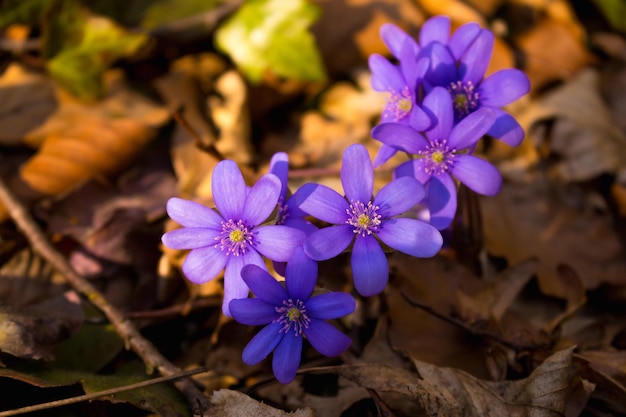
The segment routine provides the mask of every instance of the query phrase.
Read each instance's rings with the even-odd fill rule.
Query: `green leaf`
[[[76,45],[65,45],[61,51],[48,61],[48,69],[51,75],[67,89],[80,98],[87,100],[96,100],[103,94],[101,79],[103,73],[112,63],[121,58],[131,56],[142,46],[147,39],[147,35],[140,33],[130,33],[107,18],[96,16],[91,16],[86,20],[82,30],[82,37]]]
[[[259,83],[267,70],[281,77],[311,81],[324,79],[325,75],[323,64],[313,36],[307,28],[320,16],[320,9],[304,0],[249,0],[228,20],[216,32],[216,46],[230,56],[251,82]]]
[[[5,28],[12,24],[22,24],[30,26],[38,24],[41,15],[50,5],[50,0],[5,0],[1,2],[0,10],[0,28]]]
[[[626,33],[626,2],[623,0],[595,0],[596,5],[601,9],[607,19],[614,29],[621,31]]]
[[[141,26],[146,29],[150,29],[178,20],[203,13],[211,10],[221,3],[223,3],[223,0],[160,0],[155,2],[147,8],[142,19]]]

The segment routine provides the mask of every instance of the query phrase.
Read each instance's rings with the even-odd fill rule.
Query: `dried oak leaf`
[[[126,168],[136,156],[155,135],[157,127],[168,119],[168,112],[162,107],[131,91],[121,83],[119,77],[110,82],[110,95],[102,101],[94,104],[85,104],[58,89],[60,108],[50,117],[46,123],[28,134],[25,138],[26,143],[39,148],[37,153],[22,165],[19,173],[9,180],[10,185],[23,201],[30,203],[47,196],[57,196],[75,189],[91,179],[101,180]],[[0,206],[0,221],[7,218],[6,210]]]
[[[572,377],[570,375],[573,347],[553,353],[525,379],[511,381],[495,382],[481,380],[459,370],[451,368],[440,368],[424,362],[413,360],[418,375],[409,371],[384,365],[367,364],[361,365],[346,365],[335,368],[338,373],[364,387],[382,392],[393,392],[405,395],[422,410],[422,415],[431,416],[467,417],[500,416],[522,417],[531,415],[535,417],[550,417],[564,414]]]
[[[261,416],[272,417],[315,417],[314,411],[308,408],[304,409],[299,409],[293,412],[287,412],[272,407],[257,401],[242,393],[234,390],[221,389],[214,392],[211,397],[211,402],[214,406],[211,410],[211,415],[217,417],[257,417]]]
[[[539,285],[543,294],[566,299],[572,298],[570,284],[559,275],[559,265],[566,265],[573,269],[581,279],[584,290],[594,289],[603,284],[626,285],[626,261],[623,257],[622,246],[608,214],[597,212],[589,201],[579,196],[572,195],[572,190],[544,180],[530,183],[505,183],[497,196],[481,199],[482,217],[489,220],[484,223],[485,249],[492,254],[504,257],[512,265],[534,256],[539,260],[538,277]]]

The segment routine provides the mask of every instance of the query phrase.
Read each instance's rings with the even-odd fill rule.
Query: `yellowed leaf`
[[[37,153],[21,167],[20,175],[27,184],[44,195],[54,195],[68,192],[88,180],[109,175],[126,166],[154,135],[154,131],[138,121],[128,118],[105,120],[98,118],[85,118],[82,122],[60,135],[52,135],[47,138]]]

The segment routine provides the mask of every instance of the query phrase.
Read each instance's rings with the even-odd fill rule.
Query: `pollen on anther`
[[[280,316],[272,322],[283,324],[280,333],[287,333],[292,329],[297,337],[302,334],[305,328],[308,328],[310,322],[304,302],[300,300],[293,301],[291,298],[283,301],[282,305],[275,307],[276,312],[280,313]]]
[[[353,200],[346,212],[349,216],[346,223],[354,227],[353,232],[362,236],[370,235],[378,230],[381,223],[382,216],[377,212],[381,207],[373,205],[370,200],[366,206],[363,202]]]

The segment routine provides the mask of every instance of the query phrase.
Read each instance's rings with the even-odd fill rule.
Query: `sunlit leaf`
[[[140,33],[130,33],[110,20],[104,17],[92,16],[87,19],[82,30],[82,37],[76,45],[67,45],[48,62],[48,69],[52,76],[66,88],[77,96],[84,99],[98,99],[103,92],[102,81],[102,74],[112,63],[121,58],[131,56],[142,46],[147,39],[147,35]]]
[[[155,2],[148,7],[141,22],[141,26],[147,29],[153,28],[173,21],[185,18],[203,13],[212,9],[224,1],[222,0],[161,0]]]
[[[601,9],[605,16],[609,21],[612,26],[616,29],[621,31],[626,32],[626,3],[622,0],[594,0],[594,3]]]
[[[216,32],[216,42],[218,47],[229,55],[252,82],[259,82],[267,70],[281,77],[305,80],[317,80],[325,78],[325,71],[313,36],[307,29],[319,16],[319,9],[305,0],[250,0]]]

